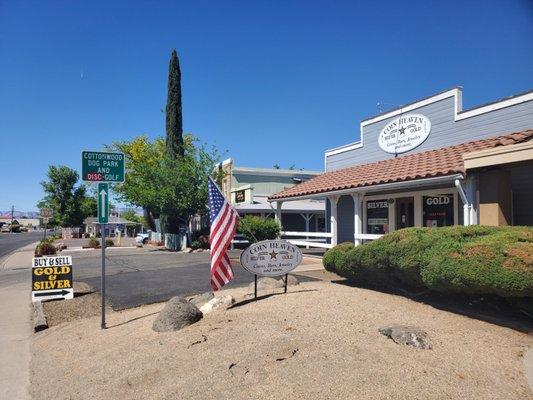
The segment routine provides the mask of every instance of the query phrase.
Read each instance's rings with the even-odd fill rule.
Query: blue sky
[[[243,166],[270,167],[274,164],[319,170],[323,168],[323,150],[357,140],[359,120],[377,113],[377,101],[389,109],[458,85],[464,86],[464,108],[533,89],[533,1],[524,0],[500,1],[192,1],[188,2],[166,1],[0,1],[0,134],[2,146],[0,185],[0,211],[14,206],[19,210],[33,210],[42,193],[39,182],[44,179],[48,164],[64,164],[80,170],[81,150],[99,150],[104,144],[146,133],[153,137],[164,134],[164,113],[168,59],[173,48],[178,51],[182,70],[184,130],[219,148]]]

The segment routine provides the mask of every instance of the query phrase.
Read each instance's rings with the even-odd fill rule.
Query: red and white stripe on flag
[[[210,236],[211,260],[211,285],[214,291],[216,291],[233,279],[233,273],[227,251],[236,233],[238,221],[238,214],[234,208],[228,203],[214,182],[210,178],[209,183],[209,207],[211,222]]]

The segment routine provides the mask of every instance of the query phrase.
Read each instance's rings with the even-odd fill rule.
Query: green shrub
[[[253,243],[264,240],[275,239],[279,236],[280,228],[276,220],[269,218],[265,218],[257,216],[248,215],[239,220],[238,233],[243,235],[250,243]]]
[[[113,247],[115,244],[113,240],[111,239],[106,239],[105,242],[105,246],[108,247]]]
[[[413,228],[403,229],[384,236],[378,240],[361,246],[351,247],[344,244],[337,246],[326,253],[323,260],[325,268],[347,278],[351,278],[366,284],[376,284],[393,287],[399,285],[429,289],[445,293],[482,294],[492,294],[504,297],[533,297],[533,227],[510,227],[456,226],[440,228]]]
[[[326,270],[331,272],[335,272],[339,267],[340,269],[345,262],[345,257],[348,251],[354,248],[354,244],[350,242],[344,242],[326,251],[323,257],[323,264]]]
[[[100,242],[97,238],[93,237],[92,236],[89,240],[88,246],[94,248],[98,248],[100,246]]]
[[[34,253],[36,257],[41,257],[47,255],[54,255],[57,253],[57,249],[53,243],[53,239],[44,239],[39,242],[35,249]]]

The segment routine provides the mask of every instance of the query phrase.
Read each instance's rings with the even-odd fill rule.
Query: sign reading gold
[[[32,265],[32,301],[38,301],[54,299],[72,299],[74,295],[72,273],[72,256],[49,256],[45,257],[33,258]]]

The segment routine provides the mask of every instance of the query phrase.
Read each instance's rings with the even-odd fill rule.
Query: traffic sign
[[[107,224],[109,221],[109,183],[98,183],[97,194],[98,192],[98,222],[101,224]]]
[[[49,256],[45,257],[32,258],[32,301],[40,301],[54,299],[74,299],[74,294],[72,272],[72,256]]]
[[[40,214],[41,218],[46,219],[48,219],[52,217],[53,215],[53,210],[50,208],[43,208],[40,210]]]
[[[92,182],[124,182],[125,174],[125,158],[123,153],[100,152],[90,151],[82,151],[82,180]]]

